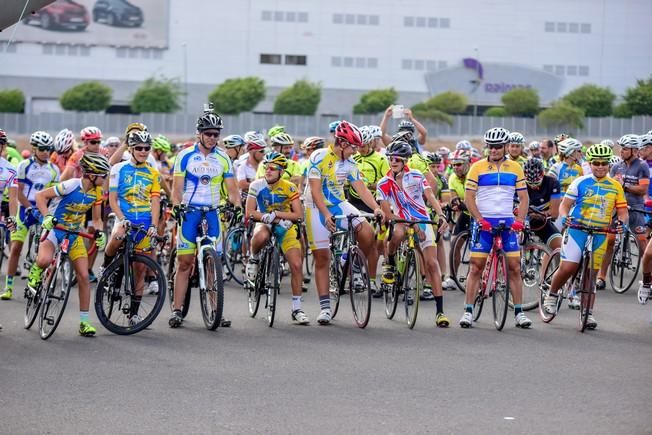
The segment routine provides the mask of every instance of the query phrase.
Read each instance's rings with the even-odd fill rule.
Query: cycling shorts
[[[324,218],[317,207],[305,207],[306,221],[306,226],[309,248],[312,250],[325,249],[329,249],[329,241],[330,231],[327,229]],[[327,208],[332,215],[339,215],[358,214],[360,211],[348,202],[345,201]],[[338,229],[344,230],[348,229],[348,219],[337,219],[336,224]],[[352,222],[355,230],[366,220],[363,218],[355,218]]]
[[[436,240],[436,236],[434,230],[433,224],[418,224],[419,228],[425,233],[425,239],[421,241],[415,233],[416,240],[419,244],[421,251],[423,251],[429,247],[436,247],[437,245]],[[407,225],[404,226],[407,233]]]
[[[350,203],[359,210],[363,212],[369,213],[373,213],[373,210],[369,207],[359,198],[351,197],[350,199]],[[379,229],[377,224],[373,224],[374,230],[377,234],[377,240],[381,241],[385,240],[388,234],[387,228],[383,229]]]
[[[292,225],[289,230],[282,232],[284,233],[281,237],[280,244],[282,252],[285,253],[292,249],[301,249],[301,244],[298,238],[297,228],[296,225]],[[256,223],[254,230],[254,234],[261,230],[262,227],[267,227],[271,233],[272,229],[272,225],[262,223],[258,222],[260,223]],[[279,237],[279,232],[277,232],[277,237]]]
[[[140,230],[132,229],[131,232],[131,236],[134,243],[134,248],[136,252],[142,252],[151,249],[152,245],[152,241],[150,237],[144,232]],[[143,225],[146,232],[151,224],[151,219],[145,219],[143,220],[131,220],[130,222],[134,227]],[[113,228],[111,235],[113,239],[119,231],[120,226],[116,224]]]
[[[69,243],[68,255],[71,261],[74,261],[80,258],[84,258],[88,257],[87,251],[82,237],[75,235],[69,235]],[[49,232],[46,240],[52,243],[57,248],[67,234],[66,232],[55,229]]]
[[[10,240],[13,241],[17,241],[23,243],[27,237],[28,231],[31,226],[40,222],[41,220],[41,216],[40,212],[36,209],[32,207],[32,212],[30,215],[26,215],[24,207],[20,206],[19,207],[18,215],[16,217],[16,230],[11,233]]]
[[[471,252],[471,257],[487,257],[493,245],[493,236],[491,232],[481,230],[477,222],[473,219],[472,226],[472,237],[470,250]],[[501,234],[503,245],[503,249],[507,257],[520,257],[520,250],[517,233],[510,230],[511,225],[515,220],[512,218],[486,218],[494,227],[501,223],[505,223],[506,229]]]
[[[568,228],[563,238],[561,253],[561,259],[568,262],[579,263],[582,257],[583,252],[587,242],[588,234],[578,229]],[[593,241],[592,245],[593,253],[593,269],[596,270],[600,269],[607,245],[607,239],[606,234],[593,234]]]
[[[177,255],[193,255],[196,251],[196,239],[199,233],[199,228],[202,213],[198,210],[190,210],[185,212],[179,225],[179,230],[177,240]],[[207,236],[216,238],[215,248],[218,254],[222,254],[222,243],[221,239],[222,235],[220,218],[217,209],[206,213],[206,217],[208,224]]]
[[[629,216],[628,225],[635,234],[640,235],[647,235],[647,229],[646,215],[642,213],[634,211],[629,211]]]
[[[557,228],[551,221],[547,221],[545,225],[540,230],[533,231],[536,236],[544,243],[549,246],[552,241],[557,238],[561,238],[561,233]]]

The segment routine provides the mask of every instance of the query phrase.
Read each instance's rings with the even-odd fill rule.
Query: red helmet
[[[251,140],[247,141],[246,148],[247,151],[256,151],[265,149],[267,145],[263,139],[259,138],[256,138]]]
[[[363,145],[362,139],[362,135],[358,127],[348,122],[343,120],[337,127],[335,131],[335,137],[341,139],[345,140],[353,146],[357,147]]]
[[[80,134],[80,138],[82,141],[93,140],[101,140],[102,136],[102,134],[99,128],[91,126],[90,126],[81,130]]]

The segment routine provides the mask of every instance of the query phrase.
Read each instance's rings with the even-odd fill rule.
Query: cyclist
[[[266,143],[260,138],[256,138],[256,139],[248,141],[246,145],[247,153],[246,152],[247,158],[238,168],[236,174],[239,189],[244,194],[249,191],[249,188],[252,181],[256,179],[256,173],[265,153]]]
[[[530,154],[530,158],[534,158],[541,159],[541,150],[540,143],[537,141],[533,141],[529,143],[528,147]]]
[[[288,160],[287,168],[283,174],[283,178],[287,179],[297,186],[301,185],[301,177],[302,175],[301,168],[298,162],[291,159],[291,155],[294,147],[294,140],[290,135],[284,132],[276,132],[273,127],[270,131],[272,135],[270,136],[271,148],[275,151],[285,155]],[[263,178],[265,169],[263,165],[259,165],[256,175],[256,178]]]
[[[37,192],[47,188],[58,182],[60,174],[57,166],[49,162],[50,153],[54,150],[54,141],[49,133],[42,131],[36,131],[30,137],[33,153],[32,157],[21,162],[18,167],[16,176],[17,184],[16,198],[19,206],[16,218],[15,229],[10,236],[11,244],[7,268],[6,288],[0,299],[5,300],[13,299],[13,292],[14,277],[16,273],[24,242],[28,234],[29,227],[38,223],[41,217],[34,208]]]
[[[50,158],[50,162],[56,165],[60,172],[64,171],[67,161],[73,153],[73,149],[75,142],[74,133],[68,129],[62,129],[56,136],[54,140],[54,151]]]
[[[237,162],[238,167],[240,163],[240,157],[243,155],[242,151],[246,144],[245,140],[239,135],[229,135],[224,138],[222,142],[227,155],[231,160],[233,164],[235,173],[237,171],[236,162]]]
[[[548,139],[543,139],[540,144],[541,158],[544,164],[544,168],[547,170],[553,165],[557,162],[555,155],[556,155],[556,148],[555,144],[552,140]]]
[[[246,267],[246,273],[249,280],[253,283],[258,273],[258,254],[270,237],[273,223],[279,224],[274,229],[278,239],[283,253],[290,267],[291,274],[292,306],[291,317],[294,323],[304,325],[309,323],[309,319],[301,307],[302,287],[303,274],[302,269],[302,248],[298,237],[297,228],[293,221],[300,219],[303,215],[297,187],[289,181],[281,178],[287,166],[288,159],[283,154],[273,151],[264,156],[262,163],[265,167],[265,178],[255,180],[250,184],[246,204],[246,218],[252,217],[257,221],[250,244],[251,254]]]
[[[643,210],[650,182],[650,171],[646,162],[639,158],[640,137],[636,135],[624,135],[616,141],[621,148],[620,153],[623,162],[615,165],[610,169],[610,176],[622,185],[628,206],[632,208],[629,212],[628,226],[636,235],[641,252],[646,250],[648,230],[646,222],[646,214],[634,210]],[[607,245],[605,255],[596,282],[596,288],[603,291],[606,287],[605,276],[612,259],[615,236],[610,233],[607,238]]]
[[[487,130],[484,136],[484,141],[490,151],[488,157],[475,163],[470,169],[467,175],[465,198],[465,204],[473,218],[473,239],[471,243],[471,262],[466,285],[465,310],[460,322],[461,327],[468,328],[473,326],[473,305],[485,264],[493,243],[492,228],[501,223],[505,224],[506,228],[502,233],[503,247],[506,252],[509,272],[509,285],[514,305],[516,327],[529,328],[532,322],[522,310],[522,284],[520,276],[520,250],[516,233],[524,229],[524,220],[527,212],[528,198],[523,171],[519,164],[506,158],[505,146],[510,142],[510,132],[503,128],[497,127]],[[518,214],[514,220],[513,203],[515,192],[519,201]]]
[[[438,211],[439,220],[441,221],[441,208],[423,174],[408,167],[407,163],[412,153],[412,148],[408,143],[401,141],[394,141],[387,147],[387,155],[390,161],[390,169],[385,176],[379,181],[376,195],[385,215],[395,218],[414,220],[430,220],[429,214],[424,200],[424,196],[432,208]],[[423,256],[427,278],[432,286],[436,308],[435,324],[439,327],[448,327],[450,323],[443,310],[443,299],[441,279],[441,271],[438,265],[434,230],[432,225],[419,224],[415,229]],[[383,283],[388,284],[394,284],[396,271],[396,262],[395,255],[399,245],[407,235],[405,224],[398,224],[394,226],[394,231],[386,246],[387,259],[383,265]]]
[[[452,154],[450,161],[453,171],[448,180],[449,191],[451,199],[450,203],[453,210],[459,213],[453,233],[455,235],[470,228],[471,218],[464,204],[466,178],[470,167],[469,164],[470,156],[468,152],[462,150],[458,150]]]
[[[529,211],[528,216],[531,228],[540,228],[533,231],[543,242],[553,250],[561,247],[561,235],[559,229],[547,218],[557,219],[559,212],[559,206],[561,199],[561,188],[558,180],[553,177],[546,175],[543,163],[540,159],[535,158],[531,158],[524,164],[524,173],[528,191],[529,203],[529,208],[533,211]]]
[[[417,148],[416,152],[421,152],[427,139],[427,130],[413,115],[411,109],[405,108],[404,111],[404,117],[407,118],[399,122],[397,132],[409,131],[414,139],[414,143],[411,143],[412,146]],[[388,134],[388,123],[393,114],[393,105],[391,105],[385,110],[379,126],[383,135],[382,140],[385,145],[388,145],[396,139]]]
[[[81,167],[79,162],[84,153],[88,152],[104,154],[104,152],[101,148],[101,144],[102,134],[99,128],[91,126],[81,129],[80,138],[83,144],[83,147],[73,153],[68,160],[65,168],[61,175],[61,181],[73,178],[80,178],[82,172]]]
[[[523,149],[525,142],[525,138],[521,133],[517,132],[512,132],[510,135],[509,143],[507,147],[508,157],[511,160],[515,161],[521,165],[521,168],[527,160],[523,155]]]
[[[321,137],[312,136],[305,139],[302,145],[306,155],[306,159],[300,164],[302,179],[300,187],[302,192],[305,188],[307,178],[307,174],[310,167],[310,157],[316,150],[324,148],[325,144],[325,139]]]
[[[129,156],[127,150],[128,146],[127,143],[127,139],[130,133],[134,131],[148,131],[147,126],[139,122],[135,122],[131,123],[126,127],[124,135],[124,142],[114,151],[110,153],[109,162],[112,166],[122,161],[131,159],[131,156]],[[150,157],[149,160],[154,159]],[[150,164],[154,164],[151,161]]]
[[[111,136],[106,139],[102,145],[103,154],[107,156],[110,159],[116,152],[121,146],[121,142],[119,138],[115,136]]]
[[[346,121],[341,121],[335,132],[335,143],[328,147],[317,150],[310,157],[310,166],[305,194],[305,207],[308,241],[315,260],[315,277],[320,306],[320,313],[317,319],[318,323],[324,325],[330,323],[331,319],[329,292],[329,264],[330,260],[329,241],[329,233],[339,227],[347,230],[348,220],[333,220],[333,215],[347,215],[359,211],[345,200],[344,183],[348,181],[368,206],[373,210],[376,216],[382,216],[382,211],[365,185],[355,162],[350,158],[362,143],[361,133],[356,126]],[[373,230],[370,224],[363,219],[354,219],[352,223],[355,229],[358,242],[367,259],[376,254]]]
[[[159,173],[161,178],[161,186],[165,191],[166,195],[170,196],[171,194],[172,172],[173,166],[168,158],[172,145],[166,137],[162,135],[159,135],[151,140],[151,151],[150,155],[152,156],[155,163],[153,166]],[[150,159],[147,160],[149,163]]]
[[[592,175],[587,175],[577,178],[569,187],[560,206],[560,214],[565,225],[571,222],[607,229],[611,223],[614,210],[616,211],[618,219],[622,224],[626,224],[628,220],[627,204],[622,186],[616,181],[608,176],[609,166],[609,161],[613,154],[611,148],[602,144],[594,144],[587,151],[587,159],[592,165]],[[582,257],[587,239],[587,233],[579,229],[569,228],[562,243],[561,264],[553,276],[549,295],[544,299],[544,310],[550,313],[554,313],[557,306],[558,291],[574,274]],[[592,274],[597,272],[600,268],[606,247],[606,236],[602,234],[594,234],[592,248],[594,261]],[[598,326],[590,306],[587,322],[587,328],[594,329]]]
[[[37,259],[29,272],[28,291],[35,292],[40,285],[43,270],[51,263],[57,247],[65,235],[62,231],[55,229],[55,224],[61,225],[70,231],[79,231],[83,227],[87,210],[94,209],[93,216],[97,217],[94,227],[102,228],[100,217],[100,204],[102,200],[102,187],[110,169],[108,160],[101,154],[86,152],[79,161],[83,178],[72,178],[39,192],[36,196],[36,206],[44,217],[42,227],[49,232],[47,238],[40,243]],[[80,323],[79,334],[83,336],[92,336],[97,332],[89,320],[90,290],[86,248],[80,237],[73,235],[70,239],[69,256],[75,270],[79,292]],[[95,241],[99,249],[103,248],[106,242],[105,234],[101,233]]]
[[[132,232],[136,251],[145,251],[151,247],[151,237],[156,235],[160,217],[160,175],[157,170],[147,163],[147,157],[151,149],[152,138],[147,131],[132,131],[127,139],[131,159],[114,165],[110,170],[109,193],[109,203],[113,212],[116,216],[116,221],[108,244],[105,250],[103,267],[106,268],[114,258],[125,237],[125,232],[129,223],[135,227],[143,226],[148,229],[146,234],[133,228]],[[134,325],[142,320],[137,316],[139,300],[142,295],[144,284],[144,266],[140,265],[135,271],[136,275],[136,289],[140,292],[137,296],[129,322]],[[157,289],[151,293],[159,293]]]
[[[2,217],[6,221],[7,229],[11,232],[15,229],[17,206],[17,190],[18,186],[17,177],[17,170],[6,158],[1,157],[4,153],[7,146],[7,139],[5,131],[0,128],[0,195],[2,196],[1,213]]]
[[[559,156],[562,160],[558,163],[556,163],[549,169],[548,173],[559,181],[562,193],[565,193],[571,183],[577,178],[583,175],[582,169],[578,164],[582,156],[582,144],[574,138],[568,138],[558,143]]]
[[[640,136],[640,146],[639,155],[642,160],[646,161],[652,177],[652,134],[648,133]],[[652,183],[650,183],[648,187],[648,198],[652,198]]]
[[[188,209],[190,207],[215,206],[220,204],[220,187],[223,179],[226,186],[229,200],[237,209],[241,208],[240,197],[234,178],[232,164],[227,154],[216,146],[224,124],[221,118],[209,108],[198,119],[196,125],[198,140],[196,144],[181,151],[175,161],[172,195],[174,214],[178,222],[179,230],[177,237],[177,267],[174,288],[174,310],[169,320],[169,326],[173,328],[181,326],[183,319],[181,310],[190,278],[190,273],[195,261],[196,241],[201,214],[200,210]],[[208,236],[218,238],[215,248],[221,255],[222,245],[221,240],[220,221],[217,210],[206,214],[208,221]],[[230,321],[223,319],[220,326],[226,327],[230,326]]]

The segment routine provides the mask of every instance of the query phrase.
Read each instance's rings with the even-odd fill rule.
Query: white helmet
[[[613,148],[615,144],[614,143],[612,140],[608,139],[605,139],[600,142],[600,143],[607,146],[611,148]]]
[[[255,131],[247,131],[243,136],[244,141],[247,142],[257,142],[260,138],[260,140],[264,141],[264,136],[262,133]]]
[[[382,138],[383,135],[380,127],[376,125],[371,125],[367,126],[372,137],[375,138]]]
[[[533,141],[529,143],[528,148],[530,151],[539,149],[540,147],[540,142],[536,141]]]
[[[35,131],[30,138],[30,144],[35,147],[48,148],[53,149],[53,144],[54,140],[50,134],[44,131]]]
[[[360,126],[359,128],[362,138],[362,143],[366,145],[366,144],[370,144],[374,138],[371,133],[369,126]]]
[[[649,133],[639,136],[640,142],[640,147],[642,148],[649,145],[652,145],[652,134]]]
[[[472,147],[473,148],[471,143],[467,140],[460,140],[456,145],[455,149],[458,150],[471,151]]]
[[[640,140],[638,135],[631,134],[627,134],[620,137],[617,142],[622,148],[636,149],[640,149]]]
[[[68,129],[62,129],[56,136],[54,140],[54,148],[57,154],[61,155],[66,153],[72,149],[75,141],[75,137],[73,132]]]
[[[484,141],[486,145],[505,145],[510,143],[510,133],[507,129],[500,127],[495,127],[486,131],[484,135]]]
[[[444,146],[438,149],[437,154],[443,158],[447,158],[451,151],[450,149]]]
[[[611,168],[612,167],[618,164],[623,162],[623,160],[620,156],[616,155],[614,155],[610,158],[609,163]]]
[[[521,133],[517,132],[512,132],[509,137],[509,143],[513,144],[524,145],[525,141],[524,137]]]
[[[577,140],[573,138],[568,138],[558,143],[558,150],[561,155],[565,157],[570,156],[574,152],[582,149],[582,144]]]

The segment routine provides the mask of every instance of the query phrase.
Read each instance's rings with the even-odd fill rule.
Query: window
[[[303,55],[285,55],[285,64],[288,65],[307,65],[307,56]]]
[[[426,65],[426,70],[430,72],[435,71],[436,69],[436,61],[432,60],[427,60]]]
[[[142,52],[142,57],[146,59],[150,59],[152,57],[152,53],[153,49],[143,49]]]
[[[412,68],[412,60],[410,59],[403,59],[402,62],[402,69],[411,70]]]
[[[129,58],[136,58],[137,56],[137,49],[135,48],[129,48],[127,53]]]
[[[433,28],[437,28],[438,26],[438,19],[435,17],[432,17],[428,18],[428,27]]]
[[[425,64],[424,60],[415,60],[414,63],[414,69],[419,71],[424,70],[425,66]]]
[[[68,55],[75,56],[79,55],[78,54],[78,46],[74,45],[70,45],[69,47],[68,45]]]
[[[353,67],[353,58],[351,57],[344,57],[343,62],[344,60],[343,65],[345,67]]]
[[[443,69],[447,68],[447,62],[445,61],[438,61],[438,67],[439,69]]]
[[[543,68],[545,72],[552,73],[554,72],[554,68],[553,65],[544,65]]]
[[[570,65],[566,67],[566,74],[570,76],[574,76],[577,75],[577,66],[573,65]]]
[[[407,17],[404,17],[404,26],[407,27],[414,27],[414,17],[409,16],[405,16]]]
[[[554,32],[555,30],[555,26],[554,22],[545,22],[544,25],[544,31],[547,32]]]
[[[580,27],[581,27],[581,33],[591,33],[591,24],[589,23],[582,23]]]
[[[577,23],[569,23],[568,28],[569,33],[578,33],[579,29],[579,24]]]
[[[333,23],[336,24],[343,24],[344,19],[342,14],[334,14],[333,17]]]
[[[260,63],[263,64],[281,64],[281,55],[279,54],[260,54]]]
[[[53,44],[44,44],[42,47],[42,53],[46,55],[52,55],[53,53]]]
[[[426,25],[426,18],[424,17],[416,17],[416,27],[425,27]]]
[[[557,32],[561,33],[565,33],[567,29],[567,23],[563,22],[558,22],[557,25]]]
[[[367,61],[367,67],[370,68],[374,68],[374,69],[378,67],[378,59],[376,58],[368,58]]]
[[[163,57],[163,50],[161,49],[153,49],[153,58],[156,59],[162,59]]]
[[[286,12],[285,15],[285,21],[288,22],[295,22],[296,20],[296,13],[294,12]]]
[[[565,67],[562,65],[556,65],[555,68],[555,74],[560,75],[564,75]]]
[[[357,24],[360,25],[366,25],[368,17],[365,15],[357,15]]]
[[[589,67],[587,66],[579,66],[579,76],[588,76],[589,74]]]
[[[450,28],[450,18],[440,18],[439,20],[439,24],[440,28]]]
[[[306,12],[299,12],[297,16],[298,19],[296,20],[299,22],[308,22],[308,13]]]
[[[369,18],[369,25],[379,26],[379,16],[377,15],[370,15]]]
[[[342,59],[341,57],[333,56],[331,60],[331,65],[335,67],[340,67],[342,64]]]
[[[127,49],[123,47],[120,47],[116,49],[116,57],[121,58],[126,58],[127,56]]]
[[[357,57],[355,63],[355,67],[358,68],[365,68],[366,63],[366,59],[362,57]]]
[[[90,56],[90,51],[91,51],[89,46],[81,46],[80,49],[80,55],[85,57]]]
[[[64,55],[65,53],[65,49],[66,49],[65,45],[60,44],[56,44],[58,45],[55,45],[55,54],[58,55]]]
[[[261,20],[264,21],[271,21],[272,19],[272,12],[267,10],[265,10],[261,12]]]
[[[346,24],[350,25],[355,24],[355,15],[351,14],[346,14],[345,17],[345,24]]]
[[[274,11],[274,21],[283,21],[284,15],[283,11]]]

